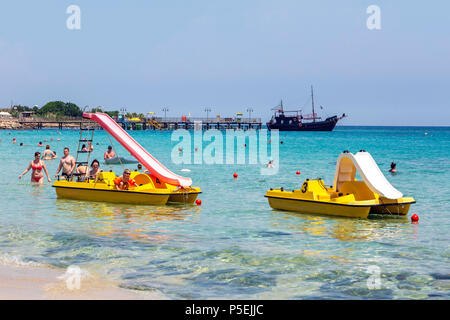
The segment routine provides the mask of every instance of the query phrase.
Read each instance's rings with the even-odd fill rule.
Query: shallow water
[[[130,132],[150,153],[174,172],[191,177],[195,186],[202,187],[201,206],[176,205],[160,206],[141,206],[57,199],[54,189],[47,183],[40,187],[30,185],[30,172],[20,181],[18,176],[32,159],[35,151],[45,149],[36,146],[39,141],[54,139],[50,144],[60,157],[64,146],[75,152],[79,133],[72,130],[8,131],[0,131],[0,150],[2,207],[0,217],[0,261],[6,263],[19,258],[24,263],[37,263],[64,268],[75,265],[120,283],[121,287],[146,291],[157,290],[174,299],[205,299],[214,298],[237,299],[423,299],[450,298],[449,245],[450,219],[450,128],[337,127],[334,132],[318,132],[280,133],[280,167],[278,175],[264,176],[260,174],[261,165],[174,165],[170,153],[176,142],[171,142],[171,132],[134,131]],[[417,199],[409,214],[418,213],[420,224],[412,224],[405,218],[373,218],[364,220],[291,213],[272,210],[263,195],[269,187],[298,188],[305,178],[323,177],[327,185],[332,183],[336,158],[345,149],[355,152],[361,149],[368,150],[386,173],[392,160],[397,162],[398,175],[385,175],[397,189]],[[100,159],[110,142],[104,131],[95,133],[94,157]],[[380,289],[370,290],[367,283],[370,278],[369,266],[378,266],[381,273]],[[52,180],[59,161],[46,161]],[[123,148],[118,148],[120,156],[130,157]],[[120,173],[120,166],[106,167],[102,166]],[[11,143],[13,136],[18,140],[16,146]],[[233,179],[233,172],[238,172],[239,178]],[[180,172],[184,167],[191,172]],[[27,145],[19,148],[20,141]]]

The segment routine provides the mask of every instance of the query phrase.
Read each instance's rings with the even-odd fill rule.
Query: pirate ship
[[[311,87],[312,114],[303,115],[301,110],[288,111],[284,109],[282,99],[279,105],[272,109],[275,111],[271,119],[267,124],[268,130],[276,129],[283,131],[332,131],[335,127],[338,121],[346,117],[345,113],[339,117],[335,115],[322,120],[315,111],[314,100],[313,87]],[[321,105],[320,109],[324,109]]]

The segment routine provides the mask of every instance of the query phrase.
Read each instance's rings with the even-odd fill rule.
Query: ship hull
[[[267,126],[269,130],[276,129],[280,131],[332,131],[335,127],[339,119],[335,116],[322,121],[304,123],[294,122],[292,124],[286,123],[287,124],[282,124],[278,121],[274,123],[268,122]]]

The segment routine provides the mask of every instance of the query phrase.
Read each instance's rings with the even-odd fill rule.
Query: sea
[[[170,299],[450,299],[450,127],[351,127],[339,126],[332,132],[279,132],[279,156],[275,162],[276,174],[261,174],[264,163],[243,164],[177,163],[173,162],[173,150],[178,147],[171,131],[147,130],[129,132],[146,150],[173,172],[191,178],[194,186],[201,187],[201,205],[174,204],[161,206],[146,206],[58,199],[50,182],[38,187],[30,183],[30,172],[20,180],[18,176],[25,170],[37,150],[43,152],[45,148],[36,146],[41,141],[60,157],[67,146],[76,155],[80,131],[75,129],[0,130],[1,205],[0,210],[0,263],[45,266],[63,270],[75,266],[116,284],[121,288],[142,292],[159,292]],[[305,179],[322,177],[327,185],[332,185],[337,157],[344,149],[354,153],[362,149],[370,152],[382,171],[394,187],[416,200],[407,217],[376,216],[365,219],[357,219],[272,210],[263,194],[270,188],[299,189]],[[99,159],[103,170],[124,171],[121,165],[108,166],[103,163],[103,154],[111,143],[120,156],[131,158],[130,154],[102,130],[95,132],[91,159]],[[52,181],[60,159],[45,162]],[[388,173],[392,160],[397,164],[397,174]],[[419,215],[419,223],[411,223],[410,216]],[[127,168],[134,169],[137,164],[126,164]]]

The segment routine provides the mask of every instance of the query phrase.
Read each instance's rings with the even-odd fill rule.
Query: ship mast
[[[313,91],[313,87],[311,84],[311,89],[312,105],[312,110],[313,122],[315,122],[315,118],[317,117],[315,117],[314,106],[314,102]]]

